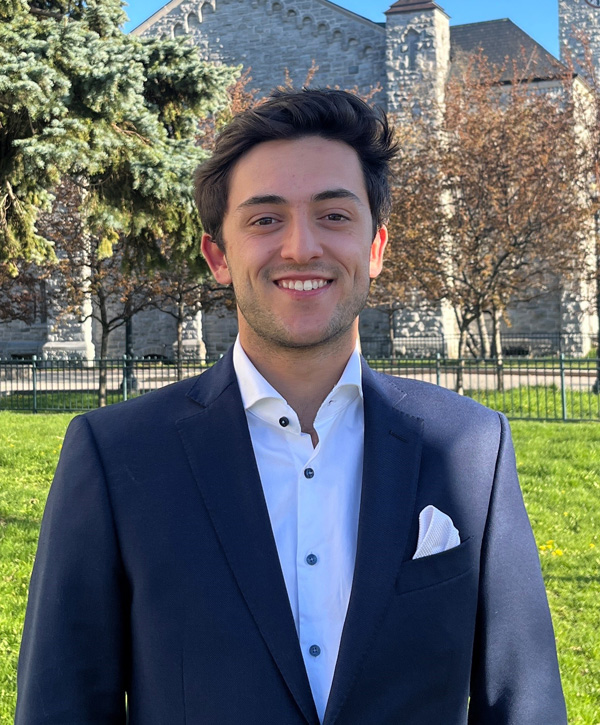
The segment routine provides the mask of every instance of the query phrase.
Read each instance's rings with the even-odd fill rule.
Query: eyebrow
[[[267,204],[281,205],[286,203],[286,200],[282,197],[278,195],[269,194],[267,195],[258,195],[250,197],[240,204],[237,208],[239,210],[249,207]]]
[[[349,199],[359,204],[364,206],[364,204],[358,196],[348,189],[342,188],[326,190],[313,195],[311,202],[317,202],[336,199]],[[267,194],[263,195],[257,195],[250,197],[241,203],[236,210],[241,210],[245,208],[262,205],[282,205],[288,203],[284,197],[273,194]]]
[[[360,198],[350,190],[343,188],[337,188],[339,189],[326,190],[315,195],[314,195],[312,200],[317,202],[321,201],[337,199],[349,199],[361,205],[364,205]]]

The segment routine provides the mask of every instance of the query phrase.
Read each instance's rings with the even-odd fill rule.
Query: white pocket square
[[[455,527],[450,517],[433,506],[429,505],[423,509],[419,516],[419,529],[417,547],[413,559],[420,558],[443,552],[449,549],[456,547],[460,544],[459,532]]]

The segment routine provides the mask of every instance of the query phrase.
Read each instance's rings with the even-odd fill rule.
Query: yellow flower
[[[554,556],[563,556],[563,552],[564,553],[561,549],[557,549],[552,552],[553,557]]]

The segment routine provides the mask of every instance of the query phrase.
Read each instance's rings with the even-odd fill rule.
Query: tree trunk
[[[478,328],[480,341],[480,350],[481,356],[484,360],[489,359],[490,355],[490,349],[489,338],[485,318],[485,314],[482,310],[478,316],[477,321]]]
[[[600,323],[599,325],[596,343],[597,347],[596,352],[596,359],[597,365],[596,380],[593,387],[593,391],[596,395],[600,394]],[[599,274],[596,284],[597,284],[596,306],[598,319],[600,322],[600,276]],[[600,252],[598,255],[598,263],[600,267]]]
[[[104,325],[102,326],[99,369],[98,407],[105,407],[107,402],[107,361],[106,361],[108,342],[110,331]]]
[[[498,308],[494,307],[493,312],[493,340],[495,356],[496,366],[497,390],[500,392],[504,392],[504,379],[503,356],[501,341],[500,327],[501,319],[501,312]]]
[[[458,360],[456,376],[456,382],[455,391],[463,396],[464,392],[464,352],[466,336],[466,330],[464,326],[461,326],[460,329],[458,345]]]
[[[133,332],[131,308],[131,301],[128,297],[125,304],[125,312],[126,316],[125,325],[125,351],[126,359],[124,375],[125,379],[122,386],[126,388],[129,394],[137,389],[137,381],[134,374],[133,349]]]
[[[594,216],[595,228],[596,252],[596,311],[599,322],[596,344],[596,379],[592,388],[592,392],[597,395],[600,394],[600,228],[600,211],[597,211]]]
[[[107,400],[107,371],[106,362],[108,343],[108,339],[110,332],[110,326],[108,320],[108,315],[106,297],[101,287],[97,294],[97,298],[101,327],[101,344],[100,351],[99,374],[98,403],[98,407],[105,407]]]
[[[177,380],[179,381],[183,379],[183,328],[185,316],[185,306],[182,298],[178,299],[177,318],[177,347],[176,351],[177,371]]]
[[[392,360],[395,360],[396,354],[396,350],[394,342],[395,340],[395,330],[394,326],[395,318],[395,309],[392,307],[388,312],[388,318],[389,320],[388,325],[390,341],[390,356]]]

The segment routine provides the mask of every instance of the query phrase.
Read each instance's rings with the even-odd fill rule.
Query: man
[[[127,403],[85,415],[71,423],[46,509],[32,581],[19,668],[18,725],[124,723],[136,725],[214,724],[439,725],[478,724],[563,725],[566,721],[551,624],[534,541],[521,498],[507,422],[501,415],[435,386],[375,374],[357,353],[358,315],[365,303],[371,279],[380,274],[387,237],[384,223],[389,209],[388,166],[395,147],[386,121],[357,98],[341,91],[277,92],[262,105],[235,118],[219,139],[213,157],[196,173],[197,201],[205,230],[201,248],[217,281],[234,285],[240,332],[233,350],[207,373]]]

